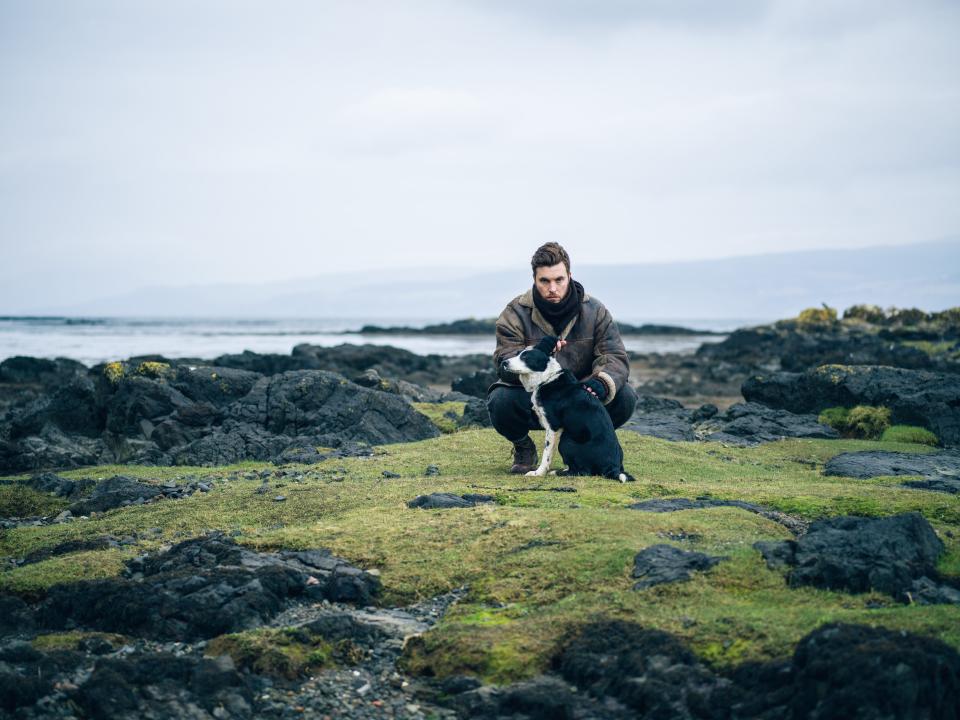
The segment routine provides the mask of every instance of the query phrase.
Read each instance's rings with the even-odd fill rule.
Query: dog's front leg
[[[548,429],[545,432],[545,444],[542,458],[539,466],[536,470],[526,473],[527,476],[544,476],[550,467],[558,444],[562,433],[562,429],[555,431]]]

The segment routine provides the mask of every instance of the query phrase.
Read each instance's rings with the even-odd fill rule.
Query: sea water
[[[296,345],[304,343],[322,346],[333,346],[346,343],[388,345],[418,353],[447,355],[492,354],[495,344],[494,335],[362,334],[355,331],[365,325],[417,327],[444,321],[436,319],[320,318],[304,319],[162,318],[0,317],[0,361],[13,356],[29,356],[45,358],[67,357],[90,365],[144,355],[161,355],[168,358],[193,358],[212,359],[220,355],[244,352],[289,354]],[[701,343],[722,341],[719,335],[649,335],[623,337],[626,349],[637,352],[682,353],[695,351]],[[737,320],[694,320],[671,320],[668,324],[721,332],[749,323]]]

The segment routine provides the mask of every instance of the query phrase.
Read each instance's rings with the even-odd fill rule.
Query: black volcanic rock
[[[255,426],[276,435],[296,436],[306,434],[331,434],[349,440],[377,444],[419,440],[438,436],[439,431],[426,417],[416,412],[401,398],[357,386],[339,375],[324,371],[294,371],[260,379],[246,396],[228,408],[228,416],[236,422]]]
[[[818,422],[816,414],[798,414],[780,409],[773,409],[757,403],[736,403],[723,412],[719,413],[697,425],[698,433],[706,440],[756,443],[773,441],[788,437],[832,439],[839,438],[839,433],[834,429]]]
[[[853,407],[857,405],[884,406],[891,410],[891,422],[897,424],[918,425],[933,431],[944,445],[960,444],[960,375],[917,371],[887,367],[830,365],[799,373],[776,373],[752,377],[743,384],[742,393],[747,400],[797,413],[816,413],[834,406]]]
[[[622,621],[602,621],[589,624],[563,649],[555,661],[556,668],[565,679],[595,697],[611,697],[630,708],[641,718],[725,718],[722,708],[729,707],[737,696],[731,682],[716,675],[698,662],[694,654],[675,637],[667,633],[643,628],[635,624]]]
[[[455,378],[451,384],[451,388],[454,392],[458,392],[478,398],[485,399],[488,388],[498,379],[496,372],[492,369],[485,369],[476,371],[470,374]]]
[[[732,678],[742,692],[741,700],[733,708],[735,718],[848,718],[856,720],[911,720],[918,718],[945,720],[956,717],[960,701],[960,657],[954,649],[937,640],[887,628],[828,623],[801,639],[790,661],[764,664],[746,664],[735,670]]]
[[[908,453],[877,451],[868,451],[844,453],[835,456],[826,462],[823,473],[828,476],[839,476],[863,479],[881,476],[919,476],[929,479],[945,480],[956,479],[960,474],[960,451],[953,450],[928,453]]]
[[[179,543],[165,553],[128,562],[129,579],[94,580],[52,586],[39,610],[39,625],[53,629],[79,627],[159,639],[186,641],[204,639],[261,625],[275,615],[289,599],[298,598],[367,604],[379,590],[379,579],[322,550],[258,553],[241,547],[219,534]]]
[[[881,627],[828,623],[802,638],[791,658],[764,663],[744,663],[723,677],[701,663],[682,641],[670,634],[616,619],[588,623],[560,650],[552,665],[560,677],[549,675],[509,686],[477,688],[467,684],[448,701],[465,718],[604,718],[612,720],[627,717],[649,720],[756,720],[848,718],[852,720],[955,720],[960,702],[960,653],[941,641]]]
[[[810,585],[821,588],[859,593],[875,590],[886,593],[904,601],[909,601],[914,584],[923,579],[938,579],[936,563],[945,548],[927,521],[919,513],[907,513],[884,518],[846,517],[829,518],[812,523],[807,533],[797,540],[755,544],[772,567],[791,566],[788,581],[791,586]]]
[[[671,545],[657,544],[644,549],[635,556],[632,577],[638,580],[634,585],[635,590],[647,589],[656,585],[689,580],[693,571],[707,571],[724,558],[709,556],[703,553],[682,550]]]
[[[360,387],[337,374],[316,370],[299,370],[265,377],[251,371],[203,365],[147,361],[99,366],[87,376],[73,376],[51,395],[45,395],[7,411],[0,421],[0,472],[77,467],[99,463],[182,464],[215,464],[279,458],[287,450],[322,447],[341,448],[346,443],[380,444],[423,439],[439,434],[434,425],[399,396]],[[424,390],[430,397],[447,395]]]
[[[677,401],[639,393],[636,409],[630,419],[623,425],[623,429],[632,431],[641,435],[674,441],[692,441],[696,439],[692,422],[692,413]]]
[[[462,416],[458,420],[458,424],[462,427],[468,427],[472,426],[481,427],[493,427],[486,404],[483,400],[476,398],[472,398],[465,403]]]
[[[58,358],[54,360],[32,357],[16,356],[5,359],[0,364],[0,383],[19,384],[35,384],[51,387],[58,385],[76,374],[86,374],[87,368],[82,363],[66,358]]]
[[[756,366],[779,366],[782,370],[799,372],[825,364],[866,365],[880,365],[918,370],[936,370],[959,371],[960,366],[955,363],[939,362],[920,349],[894,342],[868,327],[849,323],[807,324],[785,319],[774,324],[736,330],[721,342],[702,345],[697,356],[715,361],[745,363]]]
[[[457,495],[450,493],[430,493],[432,494],[419,496],[407,503],[409,508],[432,509],[470,508],[482,503],[491,503],[496,500],[493,496],[473,494]]]
[[[74,516],[88,515],[92,512],[101,512],[126,505],[151,499],[162,494],[162,490],[158,486],[142,483],[132,478],[118,475],[98,482],[90,496],[71,505],[69,509]]]

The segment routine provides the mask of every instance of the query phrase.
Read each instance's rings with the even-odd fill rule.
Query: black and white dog
[[[518,376],[525,390],[531,393],[532,406],[546,434],[544,451],[538,468],[526,474],[532,476],[543,476],[549,468],[557,447],[567,468],[559,475],[596,475],[625,482],[635,480],[623,469],[623,451],[617,439],[610,416],[598,398],[586,391],[570,371],[564,370],[552,355],[558,338],[549,336],[505,362],[502,367]]]

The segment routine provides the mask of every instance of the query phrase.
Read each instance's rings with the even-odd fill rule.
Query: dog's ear
[[[553,354],[558,340],[555,336],[546,336],[539,341],[535,348],[549,357]]]

